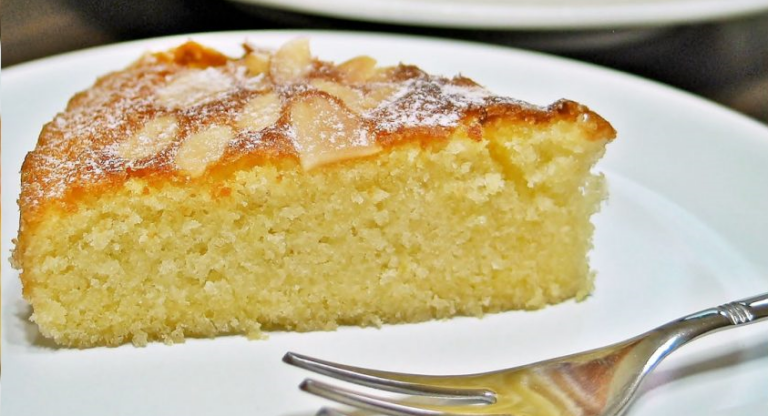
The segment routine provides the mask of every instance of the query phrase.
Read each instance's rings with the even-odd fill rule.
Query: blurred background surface
[[[84,0],[2,0],[2,63],[4,67],[69,51],[129,40],[175,34],[230,30],[291,29],[295,28],[331,30],[364,31],[411,34],[498,44],[555,54],[618,69],[669,84],[715,101],[767,124],[768,122],[768,13],[753,13],[696,23],[617,28],[556,30],[462,29],[364,22],[306,14],[223,0],[134,0],[125,2]]]

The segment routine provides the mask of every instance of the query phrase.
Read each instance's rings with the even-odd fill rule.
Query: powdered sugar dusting
[[[167,84],[156,91],[157,100],[159,104],[168,108],[186,108],[202,104],[220,99],[221,95],[231,90],[235,86],[233,77],[214,67],[203,69],[190,69],[168,77]]]
[[[232,138],[216,146],[215,163],[227,163],[249,154],[260,154],[266,157],[297,157],[304,167],[345,158],[365,156],[378,152],[388,136],[412,129],[427,128],[451,129],[459,125],[468,114],[484,110],[490,106],[511,105],[524,110],[542,111],[522,102],[496,96],[466,78],[446,78],[428,75],[413,67],[403,66],[380,69],[378,78],[366,84],[343,84],[333,65],[316,61],[304,79],[292,79],[290,83],[277,83],[269,73],[255,73],[244,65],[244,58],[232,59],[215,66],[178,63],[168,53],[145,56],[127,69],[104,76],[91,88],[73,97],[67,108],[44,127],[35,150],[29,154],[23,169],[21,204],[33,210],[49,201],[62,201],[73,191],[95,189],[102,185],[119,184],[136,175],[185,175],[176,160],[180,148],[188,138],[214,125],[231,128]],[[328,103],[320,113],[307,112],[300,123],[296,123],[293,105],[319,96]],[[263,102],[264,106],[246,107],[253,102]],[[167,124],[151,127],[159,120]]]
[[[423,128],[451,128],[456,127],[465,115],[470,111],[485,107],[494,102],[501,102],[498,98],[484,88],[473,83],[458,83],[464,79],[454,80],[438,77],[428,77],[424,76],[407,80],[401,83],[397,92],[373,112],[368,115],[377,122],[378,129],[384,132],[392,132],[404,129]]]

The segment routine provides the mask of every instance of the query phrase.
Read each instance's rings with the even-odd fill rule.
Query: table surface
[[[711,23],[659,28],[589,31],[492,31],[425,28],[340,20],[240,5],[220,0],[133,0],[128,2],[67,0],[4,0],[2,5],[3,67],[69,51],[129,40],[174,34],[245,29],[324,29],[413,34],[498,44],[555,54],[614,68],[668,84],[707,98],[768,124],[768,41],[768,13]]]

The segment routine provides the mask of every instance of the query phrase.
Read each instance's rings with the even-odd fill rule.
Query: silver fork
[[[282,359],[286,363],[355,384],[410,396],[403,398],[373,395],[335,386],[311,379],[304,380],[300,386],[302,390],[355,408],[389,416],[462,416],[481,415],[504,416],[524,415],[529,416],[561,415],[566,416],[618,416],[626,410],[644,376],[656,367],[661,360],[681,346],[695,339],[719,330],[759,321],[768,317],[768,292],[751,298],[736,301],[688,315],[633,338],[606,347],[514,368],[475,374],[443,376],[409,374],[354,367],[321,360],[289,352]],[[352,414],[324,407],[316,415],[343,416]],[[428,400],[414,400],[415,396],[428,396]]]

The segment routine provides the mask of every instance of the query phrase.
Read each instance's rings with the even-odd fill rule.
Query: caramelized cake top
[[[145,55],[129,67],[100,78],[93,87],[74,96],[65,110],[44,126],[35,150],[28,154],[23,166],[20,205],[26,222],[51,203],[68,210],[84,195],[118,186],[130,178],[141,177],[151,181],[178,181],[213,180],[234,169],[264,163],[298,162],[305,171],[351,158],[368,157],[401,142],[417,141],[423,144],[446,139],[457,127],[466,128],[469,136],[479,140],[483,121],[502,115],[533,124],[560,119],[579,120],[592,132],[595,140],[613,139],[615,132],[609,123],[583,106],[565,99],[545,108],[494,95],[466,77],[447,78],[429,75],[414,66],[377,67],[374,59],[362,55],[337,65],[312,58],[307,39],[295,39],[274,52],[245,45],[243,57],[233,59],[191,41],[169,51]]]

